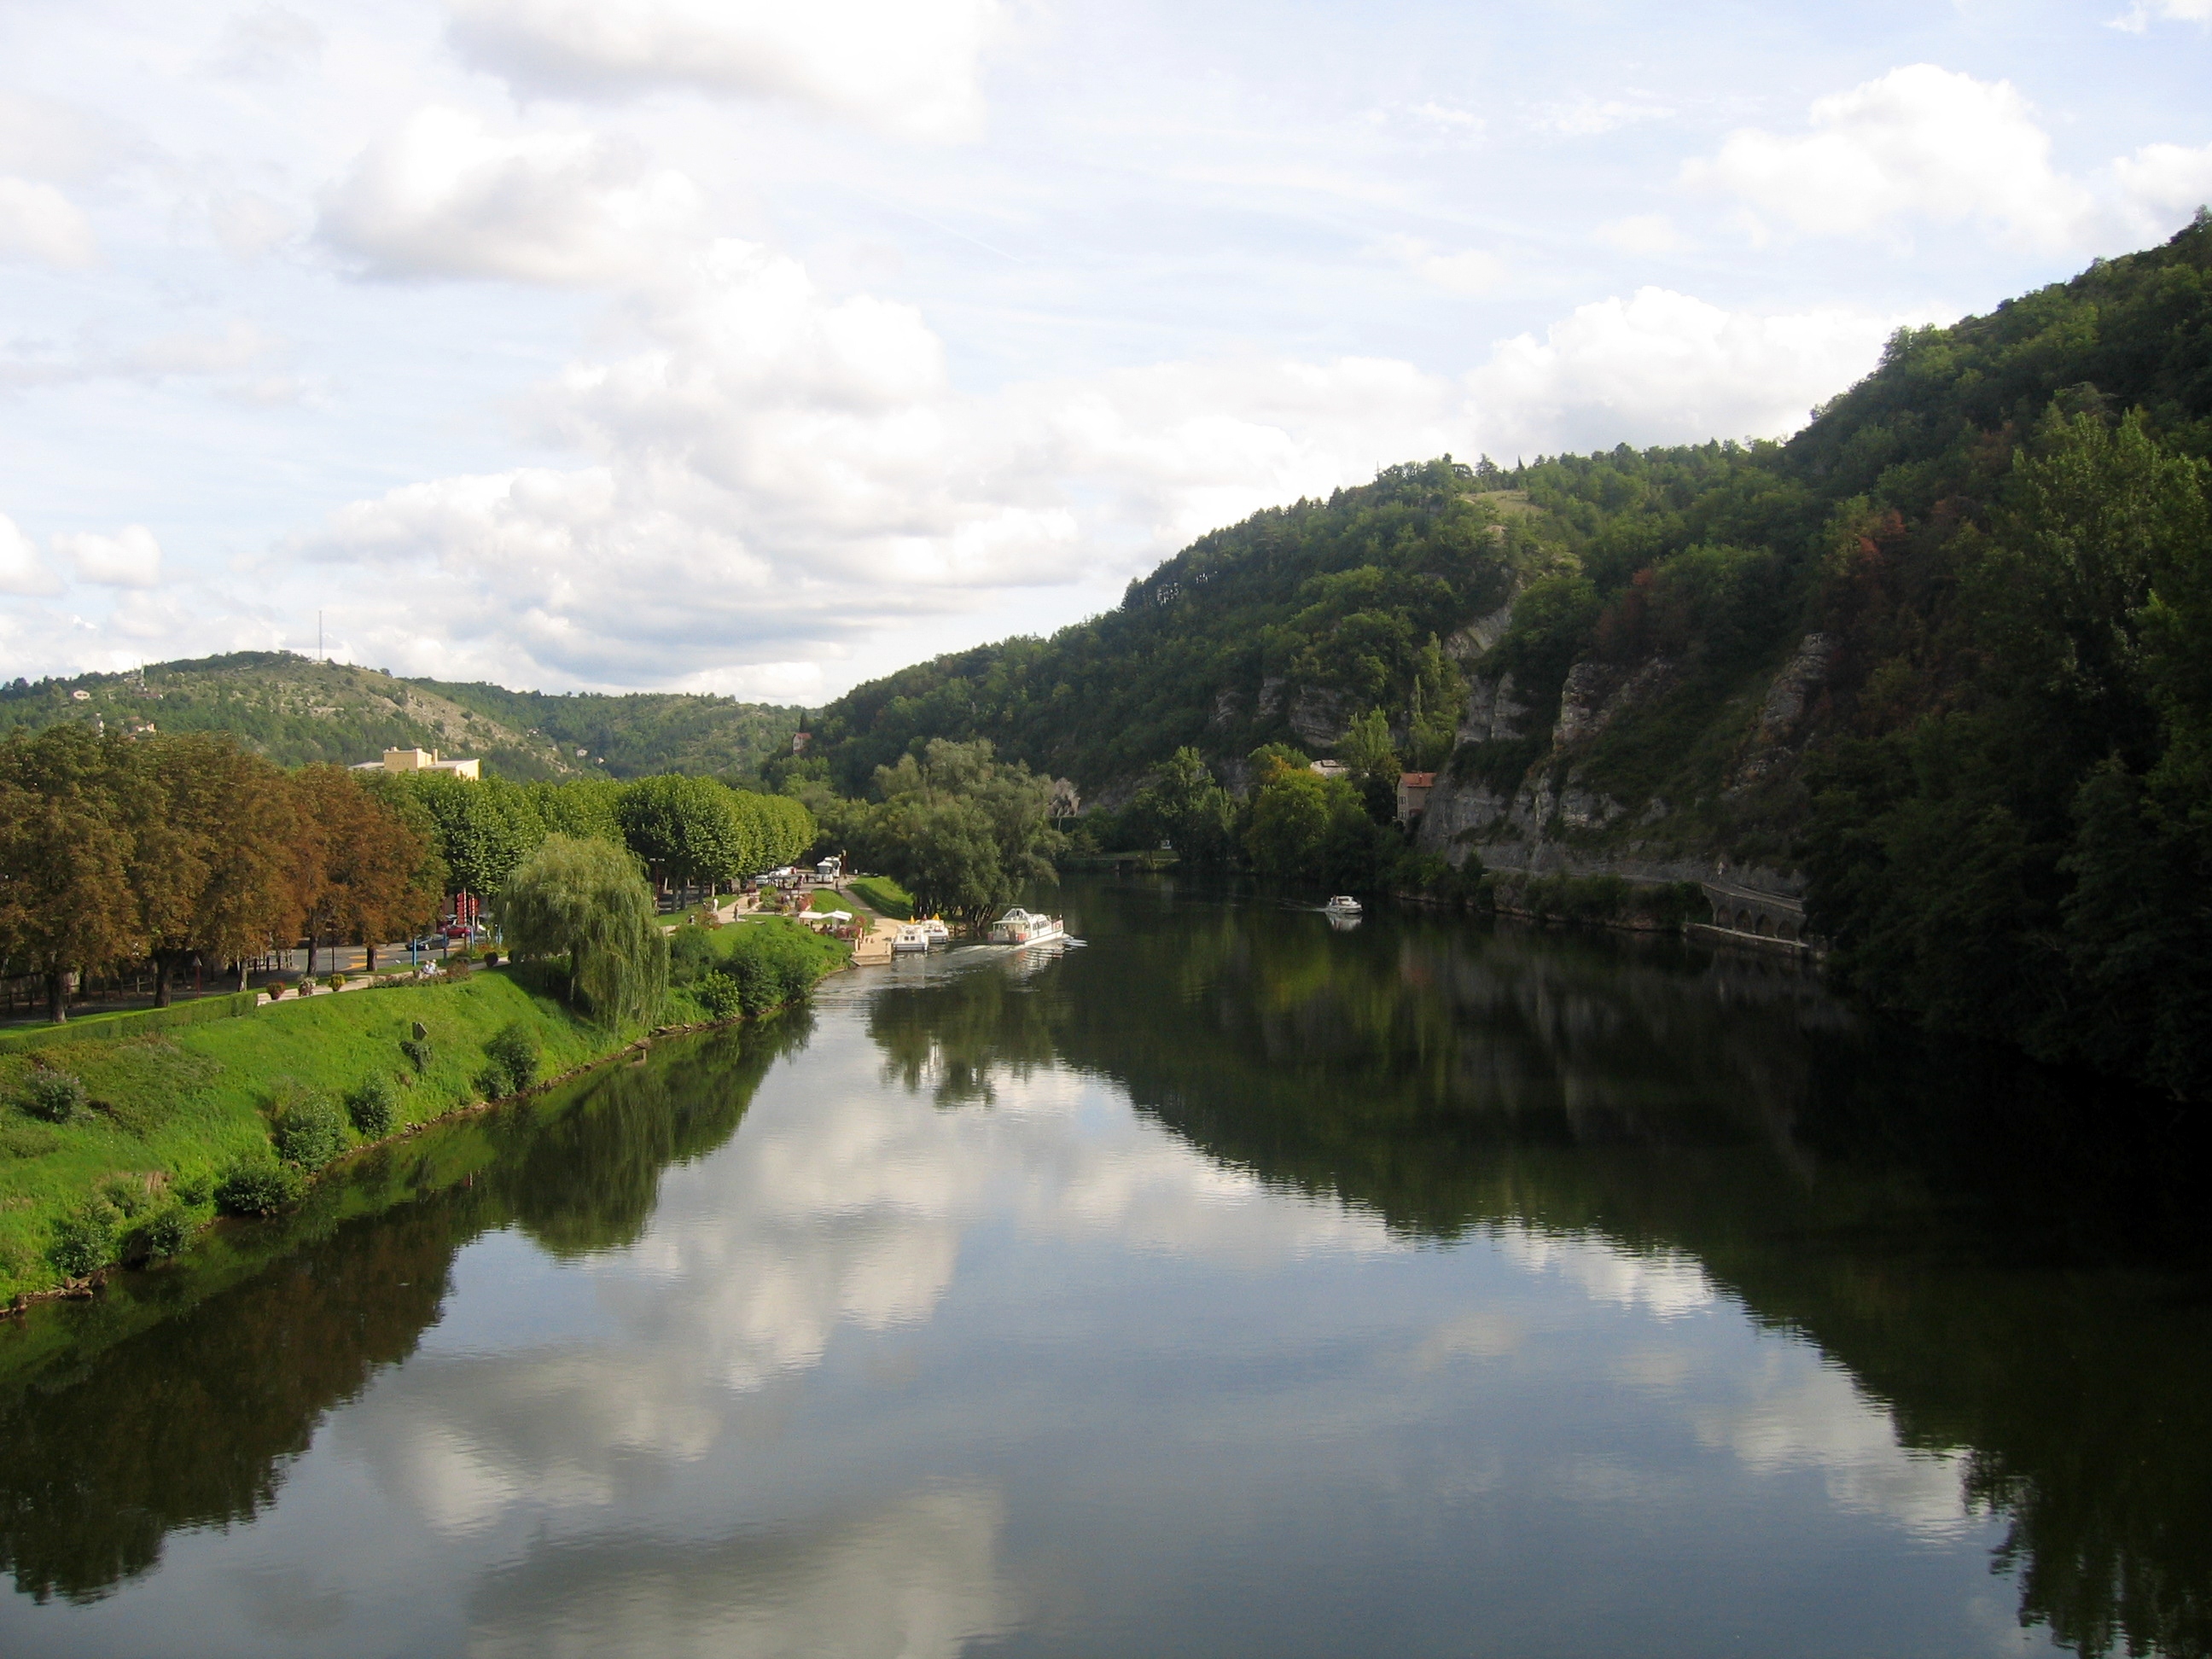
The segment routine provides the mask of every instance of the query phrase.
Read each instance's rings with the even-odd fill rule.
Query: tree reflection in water
[[[249,1521],[274,1501],[289,1461],[304,1453],[325,1414],[358,1395],[376,1371],[405,1360],[438,1315],[459,1249],[484,1234],[515,1226],[556,1256],[577,1257],[634,1243],[653,1213],[663,1170],[718,1147],[732,1134],[770,1061],[806,1037],[806,1017],[789,1014],[767,1024],[668,1045],[648,1063],[618,1062],[520,1107],[442,1127],[364,1157],[343,1179],[321,1182],[304,1212],[282,1224],[234,1226],[177,1269],[125,1279],[97,1304],[44,1308],[0,1356],[14,1362],[0,1385],[0,1557],[21,1592],[87,1602],[155,1565],[169,1531]]]
[[[1407,1237],[1447,1241],[1502,1227],[1600,1237],[1640,1254],[1689,1254],[1762,1324],[1809,1338],[1890,1412],[1904,1447],[1963,1455],[1965,1498],[2008,1520],[1997,1566],[2018,1570],[2022,1617],[2083,1652],[2212,1653],[2212,1403],[2199,1135],[2164,1103],[1859,1021],[1810,980],[1779,966],[1606,936],[1520,933],[1413,917],[1333,934],[1320,918],[1175,899],[1165,881],[1148,889],[1080,887],[1070,895],[1071,925],[1091,946],[1026,979],[981,970],[885,994],[870,1016],[891,1074],[947,1105],[991,1100],[993,1077],[1056,1062],[1115,1079],[1137,1104],[1211,1157],[1275,1185],[1370,1209]]]

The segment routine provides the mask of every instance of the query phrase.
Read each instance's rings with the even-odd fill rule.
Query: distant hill
[[[490,769],[516,780],[594,775],[629,777],[672,771],[750,774],[769,754],[787,750],[802,711],[708,696],[665,694],[563,696],[397,678],[380,671],[324,662],[283,652],[251,652],[149,665],[139,671],[0,684],[0,734],[69,720],[97,721],[108,730],[224,731],[280,764],[351,763],[377,758],[386,747],[419,746],[483,759]]]

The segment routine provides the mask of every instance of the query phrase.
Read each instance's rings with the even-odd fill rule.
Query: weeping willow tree
[[[668,984],[668,953],[651,895],[632,854],[602,840],[557,835],[549,837],[509,875],[498,896],[498,912],[507,944],[520,957],[568,958],[568,1000],[587,1009],[594,1019],[616,1029],[648,1023],[659,1013]]]

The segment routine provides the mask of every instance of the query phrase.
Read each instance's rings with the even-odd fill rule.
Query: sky
[[[2172,234],[2212,195],[2212,0],[1864,0],[1856,4],[1162,3],[1151,0],[0,0],[0,678],[70,673],[236,649],[317,648],[392,672],[554,690],[683,689],[811,705],[934,652],[1063,625],[1115,605],[1127,582],[1209,528],[1414,460],[1785,435],[1871,367],[1898,326],[1950,320]]]

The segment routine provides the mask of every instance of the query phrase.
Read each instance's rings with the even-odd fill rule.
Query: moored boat
[[[927,952],[931,942],[926,928],[920,924],[908,923],[899,927],[890,946],[895,954],[908,954]]]
[[[928,943],[934,947],[949,944],[951,934],[949,926],[939,918],[933,916],[923,920],[920,924],[927,936]]]
[[[1011,908],[993,925],[988,936],[992,944],[1023,946],[1066,939],[1065,931],[1060,919],[1016,907]]]

